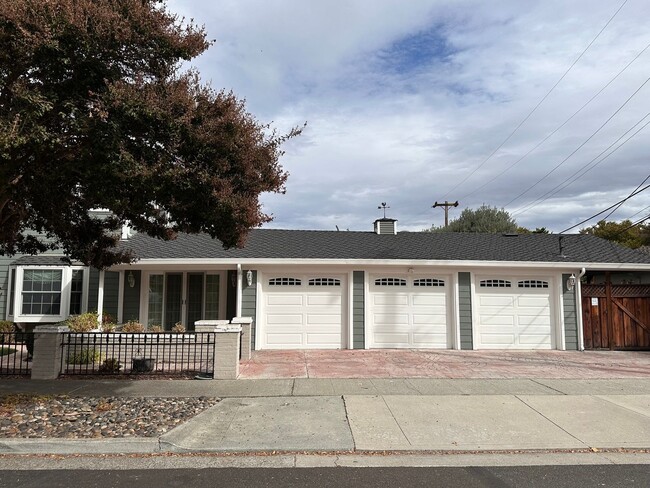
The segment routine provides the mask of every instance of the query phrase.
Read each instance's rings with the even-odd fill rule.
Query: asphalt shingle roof
[[[650,256],[590,235],[562,235],[563,257],[560,252],[560,236],[552,234],[526,234],[511,236],[496,234],[401,232],[396,235],[378,235],[373,232],[255,229],[250,232],[246,245],[240,249],[224,250],[220,242],[204,234],[193,235],[181,234],[173,241],[163,241],[138,233],[120,245],[133,251],[139,259],[317,259],[384,260],[388,259],[460,261],[464,260],[487,261],[507,261],[650,264]]]

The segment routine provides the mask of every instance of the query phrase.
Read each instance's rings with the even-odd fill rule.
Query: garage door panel
[[[496,296],[492,294],[479,295],[479,305],[482,307],[490,306],[493,307],[512,307],[516,297],[510,295]],[[491,293],[494,293],[494,290],[490,290]]]
[[[385,305],[396,306],[407,306],[409,303],[408,295],[402,295],[394,294],[396,295],[381,294],[377,294],[373,296],[373,301],[374,305],[379,306]]]
[[[375,333],[374,338],[375,345],[378,345],[394,347],[398,347],[399,344],[407,344],[409,340],[409,336],[408,332],[402,333]]]
[[[274,325],[302,325],[303,321],[303,314],[274,314],[267,317],[267,324]]]
[[[415,329],[419,325],[441,325],[446,326],[447,321],[446,318],[446,314],[434,313],[436,314],[413,314],[413,325]]]
[[[316,294],[307,295],[307,306],[332,306],[340,308],[342,302],[342,298],[340,295],[336,296],[332,295]]]
[[[266,339],[267,344],[271,346],[275,346],[279,345],[300,347],[302,343],[302,333],[274,333],[272,334],[267,334]]]
[[[481,325],[486,327],[497,326],[506,326],[511,327],[515,325],[515,315],[507,315],[495,313],[495,314],[479,314]]]
[[[306,319],[306,325],[334,325],[340,327],[341,318],[340,314],[329,314],[331,315],[323,314],[307,314]]]
[[[533,316],[525,315],[519,315],[519,319],[518,324],[520,327],[531,326],[540,326],[548,331],[551,323],[549,314],[541,315],[542,314]]]
[[[511,276],[476,277],[477,283],[484,281],[493,283],[501,280],[513,283],[512,288],[487,287],[476,286],[478,308],[477,313],[478,322],[477,327],[477,347],[492,349],[547,349],[551,348],[552,340],[553,321],[551,301],[552,287],[541,288],[521,287],[517,284],[536,280],[551,283],[551,279],[547,277],[515,278]]]
[[[544,307],[548,308],[550,306],[548,296],[543,297],[541,296],[518,296],[517,303],[518,307]]]
[[[415,294],[412,298],[412,302],[413,306],[430,306],[439,307],[440,310],[446,311],[446,299],[445,295],[425,295]]]
[[[396,326],[409,324],[409,318],[408,314],[401,314],[379,313],[374,313],[373,316],[375,325],[392,325]]]
[[[372,283],[384,281],[385,276],[374,275],[370,277],[370,313],[371,343],[372,347],[399,348],[420,347],[425,348],[448,348],[449,301],[448,296],[450,290],[449,286],[437,286],[441,283],[448,283],[449,278],[430,276],[425,277],[409,275],[390,276],[395,282],[406,283],[406,286],[379,286]],[[436,283],[436,286],[427,286],[426,283]]]
[[[264,304],[264,321],[261,327],[263,342],[262,347],[273,349],[342,348],[343,310],[345,283],[345,276],[335,277],[340,286],[328,286],[324,284],[317,286],[309,286],[310,280],[322,283],[321,276],[299,274],[285,277],[304,283],[300,286],[280,284],[273,285],[269,283],[274,277],[267,278],[263,284]]]
[[[267,297],[267,305],[272,306],[303,306],[303,295],[287,294],[268,294]]]
[[[447,339],[446,329],[439,333],[413,333],[413,342],[415,346],[424,347],[436,347],[445,348],[447,347],[446,343]]]

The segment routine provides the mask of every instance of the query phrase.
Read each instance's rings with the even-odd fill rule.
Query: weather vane
[[[378,209],[383,209],[383,218],[386,218],[386,209],[391,207],[386,205],[388,204],[386,202],[382,202],[380,206],[378,206]]]

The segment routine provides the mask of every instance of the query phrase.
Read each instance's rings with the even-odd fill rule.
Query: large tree
[[[483,205],[477,209],[465,208],[457,219],[452,220],[447,227],[432,227],[429,231],[436,232],[464,232],[487,233],[515,233],[519,229],[515,221],[506,210]]]
[[[287,175],[279,164],[280,144],[299,132],[297,128],[282,136],[256,120],[233,93],[217,92],[201,83],[197,73],[181,66],[209,48],[204,29],[169,13],[163,0],[0,0],[0,254],[34,253],[55,247],[61,248],[68,257],[101,268],[133,259],[115,246],[123,223],[161,239],[171,239],[179,232],[206,232],[230,247],[243,244],[248,230],[271,219],[262,212],[258,198],[261,192],[282,192]],[[110,209],[112,217],[103,220],[89,216],[89,209]]]
[[[620,222],[600,220],[596,225],[579,230],[581,234],[589,234],[609,240],[630,248],[635,249],[645,245],[650,245],[650,225],[635,225],[629,220],[624,220]]]

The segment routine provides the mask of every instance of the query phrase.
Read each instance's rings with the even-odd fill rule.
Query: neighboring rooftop
[[[650,255],[629,249],[591,235],[524,234],[514,235],[459,233],[401,232],[395,235],[378,235],[373,232],[255,229],[250,232],[246,245],[240,249],[224,250],[220,242],[204,234],[193,235],[181,234],[176,240],[162,241],[143,234],[136,234],[127,241],[121,241],[121,246],[132,250],[139,259],[321,259],[384,260],[388,259],[458,261],[464,260],[487,261],[509,261],[650,264]]]

